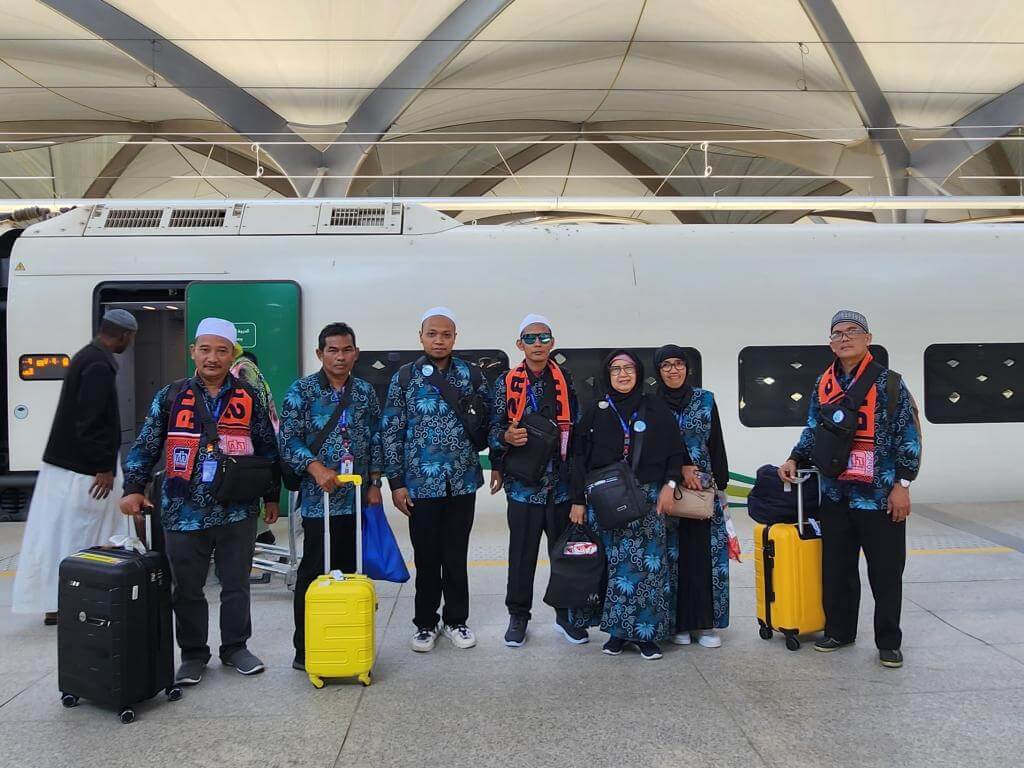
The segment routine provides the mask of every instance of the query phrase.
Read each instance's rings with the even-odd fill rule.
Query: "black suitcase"
[[[63,706],[74,708],[82,697],[98,704],[117,708],[122,722],[129,723],[135,719],[134,705],[151,698],[163,691],[171,702],[181,698],[181,689],[175,685],[170,572],[165,555],[155,551],[140,553],[132,549],[103,549],[93,547],[65,558],[59,566],[58,621],[58,679]],[[150,518],[146,516],[148,541],[152,541]],[[131,518],[126,516],[129,532],[133,535]]]

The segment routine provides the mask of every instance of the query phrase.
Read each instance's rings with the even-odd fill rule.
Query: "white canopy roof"
[[[305,195],[608,195],[1021,194],[1023,141],[1016,141],[1024,118],[1024,4],[1016,0],[772,0],[558,0],[308,0],[288,6],[269,0],[0,0],[0,197],[265,197]],[[794,221],[796,214],[636,212],[643,221]],[[937,220],[961,217],[935,211]]]

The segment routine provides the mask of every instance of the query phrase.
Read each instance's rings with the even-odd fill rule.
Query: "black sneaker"
[[[657,643],[650,641],[646,641],[636,644],[639,650],[641,655],[644,660],[655,660],[663,658],[662,650]]]
[[[305,672],[305,664],[304,657],[297,656],[293,660],[292,664],[292,668],[299,671]]]
[[[560,611],[556,613],[556,620],[553,628],[558,632],[569,642],[573,644],[585,644],[589,642],[589,634],[587,630],[583,628],[578,628],[572,625],[568,618],[567,612]]]
[[[853,644],[853,641],[844,642],[825,636],[814,643],[814,650],[825,653],[835,651],[839,649]]]
[[[520,647],[524,645],[526,637],[526,633],[528,621],[524,616],[510,616],[508,627],[504,637],[504,642],[507,647]]]
[[[888,668],[900,668],[903,664],[903,655],[900,649],[882,649],[878,652],[881,665]]]
[[[603,645],[602,652],[611,656],[617,656],[621,654],[626,644],[626,640],[612,636],[611,636],[607,642]]]
[[[182,662],[177,671],[174,682],[178,685],[196,685],[202,680],[203,672],[206,666],[206,662],[198,659],[187,659]]]

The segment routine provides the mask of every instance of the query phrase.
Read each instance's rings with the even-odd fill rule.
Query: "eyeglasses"
[[[524,333],[520,338],[525,345],[531,345],[536,343],[547,344],[553,340],[553,335],[550,333]]]
[[[837,331],[830,334],[829,339],[833,342],[838,342],[845,338],[851,340],[857,339],[868,334],[864,330],[855,328],[845,331]]]
[[[617,365],[609,368],[609,371],[612,376],[617,376],[624,375],[631,376],[636,374],[636,366],[632,365]]]
[[[684,362],[667,362],[660,365],[660,370],[668,372],[685,370],[687,366]]]

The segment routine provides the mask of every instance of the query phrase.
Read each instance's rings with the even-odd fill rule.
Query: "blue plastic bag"
[[[382,505],[369,505],[363,511],[363,569],[365,574],[373,580],[403,583],[409,580],[410,575],[396,540],[388,522]]]

